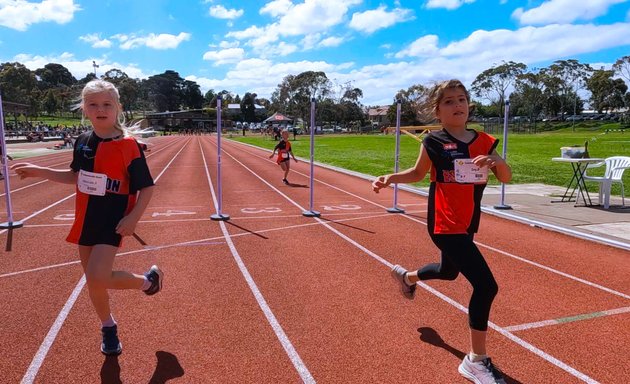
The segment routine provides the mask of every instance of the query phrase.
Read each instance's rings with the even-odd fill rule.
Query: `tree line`
[[[171,70],[143,79],[132,78],[120,69],[111,69],[99,77],[115,84],[119,90],[122,104],[128,119],[133,118],[133,111],[154,111],[159,112],[192,109],[215,108],[218,96],[223,99],[222,105],[237,103],[241,108],[243,121],[256,121],[255,104],[262,105],[269,113],[278,112],[309,121],[311,100],[317,100],[317,121],[348,125],[363,125],[367,118],[366,112],[369,107],[362,105],[363,91],[351,82],[336,84],[322,71],[308,71],[295,75],[288,75],[279,83],[269,99],[259,98],[256,93],[246,92],[243,97],[228,90],[216,91],[212,89],[203,94],[197,82],[184,79],[175,71]],[[630,55],[618,59],[610,70],[594,68],[577,60],[559,60],[544,68],[528,68],[525,64],[509,61],[494,66],[477,75],[470,88],[476,115],[481,117],[502,116],[503,107],[509,96],[511,114],[535,119],[540,116],[563,116],[581,113],[587,102],[593,110],[602,113],[630,107],[630,95],[627,85],[630,81]],[[30,115],[75,113],[78,95],[85,84],[97,76],[90,72],[82,79],[77,79],[61,64],[51,63],[32,71],[19,62],[0,63],[0,88],[3,100],[30,105]],[[412,84],[406,89],[401,89],[394,95],[388,113],[389,121],[395,121],[397,100],[401,102],[401,125],[429,124],[432,120],[427,103],[431,84]]]

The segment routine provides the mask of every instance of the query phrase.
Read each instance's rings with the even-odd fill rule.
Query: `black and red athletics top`
[[[103,139],[97,136],[93,131],[82,133],[76,140],[73,152],[73,159],[70,167],[75,172],[85,171],[106,175],[106,187],[104,196],[93,195],[81,192],[77,186],[76,192],[75,215],[75,220],[66,240],[72,243],[89,246],[100,244],[107,244],[119,247],[122,237],[115,232],[115,228],[121,219],[132,210],[135,204],[137,192],[146,187],[154,185],[145,157],[137,141],[132,137],[119,136],[114,138]]]
[[[454,159],[471,159],[479,155],[488,155],[492,153],[498,144],[499,140],[483,132],[475,132],[474,138],[468,143],[461,142],[450,135],[445,129],[427,134],[423,142],[432,163],[430,178],[430,184],[428,208],[428,229],[430,234],[472,234],[478,231],[480,216],[482,195],[487,183],[460,183],[456,181]]]
[[[273,149],[278,151],[277,161],[276,159],[277,164],[280,164],[282,162],[286,161],[290,161],[291,144],[289,141],[281,140],[280,141],[275,147],[276,148]]]

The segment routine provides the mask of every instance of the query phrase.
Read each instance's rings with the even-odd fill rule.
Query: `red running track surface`
[[[0,325],[4,342],[0,344],[2,382],[73,383],[139,383],[287,383],[298,382],[343,383],[467,383],[457,372],[457,365],[469,348],[466,309],[471,289],[461,276],[454,282],[432,281],[419,287],[414,301],[404,299],[389,274],[392,264],[401,264],[409,269],[440,260],[438,252],[426,233],[426,198],[400,191],[397,199],[407,212],[403,215],[385,213],[393,199],[392,189],[374,195],[368,181],[327,169],[315,168],[314,209],[322,213],[321,219],[303,217],[302,212],[309,208],[309,164],[291,163],[290,186],[283,185],[281,169],[267,156],[270,152],[222,140],[221,172],[222,212],[231,216],[227,223],[209,220],[217,210],[217,149],[215,136],[154,137],[147,160],[157,183],[156,192],[136,231],[149,247],[127,238],[116,260],[116,268],[140,273],[156,262],[165,272],[164,290],[152,298],[135,291],[111,291],[112,306],[125,352],[117,358],[100,355],[100,324],[90,304],[75,246],[64,241],[72,220],[74,187],[41,180],[11,178],[14,219],[24,221],[24,227],[14,231],[13,252],[3,252],[0,261]],[[489,352],[510,383],[619,383],[630,377],[627,358],[630,354],[629,252],[485,215],[476,240],[501,289],[494,303],[488,336]],[[70,152],[29,159],[38,164],[62,168],[70,164]]]

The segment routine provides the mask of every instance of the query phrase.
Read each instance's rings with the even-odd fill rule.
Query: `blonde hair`
[[[113,98],[115,102],[117,111],[117,117],[114,126],[115,129],[120,131],[124,136],[129,136],[136,126],[128,127],[125,124],[125,117],[120,100],[120,96],[117,88],[110,82],[104,80],[96,79],[88,82],[84,87],[81,93],[78,107],[84,110],[86,97],[93,94],[104,92],[108,92]],[[85,114],[82,115],[82,125],[85,120]]]
[[[429,110],[432,116],[437,116],[437,111],[439,104],[444,96],[445,90],[448,89],[460,89],[464,91],[467,101],[470,107],[470,95],[468,91],[461,81],[454,79],[439,82],[430,90],[428,98],[428,102]]]

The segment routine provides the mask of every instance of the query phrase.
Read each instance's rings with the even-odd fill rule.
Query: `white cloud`
[[[110,40],[106,39],[101,39],[99,35],[97,34],[87,34],[89,35],[80,36],[79,38],[80,40],[85,42],[91,44],[92,48],[110,48],[112,44]]]
[[[21,31],[27,30],[30,25],[43,22],[54,22],[60,24],[64,24],[70,22],[73,18],[75,13],[81,9],[78,4],[74,4],[74,0],[44,0],[39,3],[34,3],[23,0],[0,0],[0,25]]]
[[[244,11],[242,10],[231,9],[227,9],[221,5],[218,5],[210,7],[209,12],[210,16],[221,19],[228,19],[232,20],[237,18],[243,15]]]
[[[477,0],[428,0],[426,6],[426,8],[430,9],[435,8],[444,8],[449,10],[453,10],[458,8],[465,4],[474,2]]]
[[[353,14],[349,27],[369,34],[374,32],[377,30],[389,27],[399,22],[403,22],[413,19],[412,10],[397,8],[390,12],[387,11],[385,6],[380,6],[377,9],[359,13],[359,12]]]
[[[570,23],[579,20],[589,21],[606,14],[609,8],[616,4],[625,2],[628,0],[593,0],[585,1],[563,0],[547,0],[537,7],[527,10],[523,8],[518,8],[513,12],[512,17],[524,25],[542,25],[554,23]]]
[[[240,61],[244,56],[244,50],[241,48],[229,48],[218,51],[209,51],[203,54],[203,60],[213,61],[215,65],[220,65],[225,64],[236,63]]]
[[[112,38],[116,39],[121,43],[120,48],[124,50],[134,49],[139,47],[146,46],[146,47],[161,50],[177,48],[181,42],[190,40],[191,34],[182,32],[177,35],[167,34],[157,34],[151,33],[146,36],[137,36],[134,34],[129,35],[121,34],[113,35]]]
[[[417,39],[406,48],[395,54],[395,58],[414,57],[429,57],[434,55],[439,52],[437,46],[439,37],[437,35],[427,35]]]
[[[321,41],[318,45],[321,47],[335,47],[341,45],[345,40],[344,38],[331,36],[322,40]]]
[[[276,17],[287,14],[293,7],[293,3],[289,0],[275,0],[268,3],[262,8],[261,8],[259,12],[261,15],[268,14],[273,17]]]

